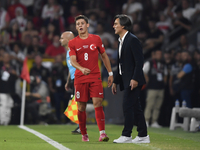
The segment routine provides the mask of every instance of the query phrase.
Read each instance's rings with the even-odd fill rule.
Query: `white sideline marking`
[[[50,144],[56,148],[60,150],[70,150],[70,149],[55,141],[40,133],[34,130],[22,125],[21,127],[21,125],[19,126],[18,127],[27,131],[37,136]]]
[[[154,147],[148,144],[138,144],[138,145],[149,148],[153,150],[162,150],[160,148]]]

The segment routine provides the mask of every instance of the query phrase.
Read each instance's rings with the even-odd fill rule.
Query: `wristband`
[[[113,72],[108,72],[109,76],[113,76]]]

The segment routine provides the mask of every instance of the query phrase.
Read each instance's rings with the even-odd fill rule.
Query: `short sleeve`
[[[168,74],[168,70],[166,66],[164,68],[164,75],[167,76]]]
[[[186,73],[186,74],[191,72],[192,70],[192,65],[191,64],[188,64],[184,65],[184,66],[182,71]]]
[[[76,55],[75,46],[74,48],[73,41],[69,41],[68,45],[69,49],[69,56]]]
[[[97,37],[97,45],[99,53],[102,54],[105,52],[105,49],[101,39],[98,35]]]
[[[143,70],[145,74],[149,74],[148,73],[150,69],[150,62],[148,61],[144,63]]]

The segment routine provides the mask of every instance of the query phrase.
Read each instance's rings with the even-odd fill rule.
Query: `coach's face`
[[[121,26],[119,18],[117,18],[114,22],[113,29],[114,27],[115,33],[116,34],[120,34],[123,30],[124,26]]]
[[[82,34],[86,33],[87,29],[89,26],[88,22],[87,24],[86,21],[84,19],[80,19],[76,21],[76,29],[78,32],[78,33]]]

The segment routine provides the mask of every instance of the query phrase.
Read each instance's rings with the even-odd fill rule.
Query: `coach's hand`
[[[82,68],[81,72],[85,75],[87,75],[91,72],[90,69],[86,68]]]
[[[137,81],[132,79],[130,82],[131,90],[132,90],[138,86],[138,82]]]
[[[112,85],[112,92],[114,96],[117,92],[117,86],[114,82]]]
[[[111,86],[113,82],[113,76],[109,76],[108,79],[108,87],[112,87]]]

